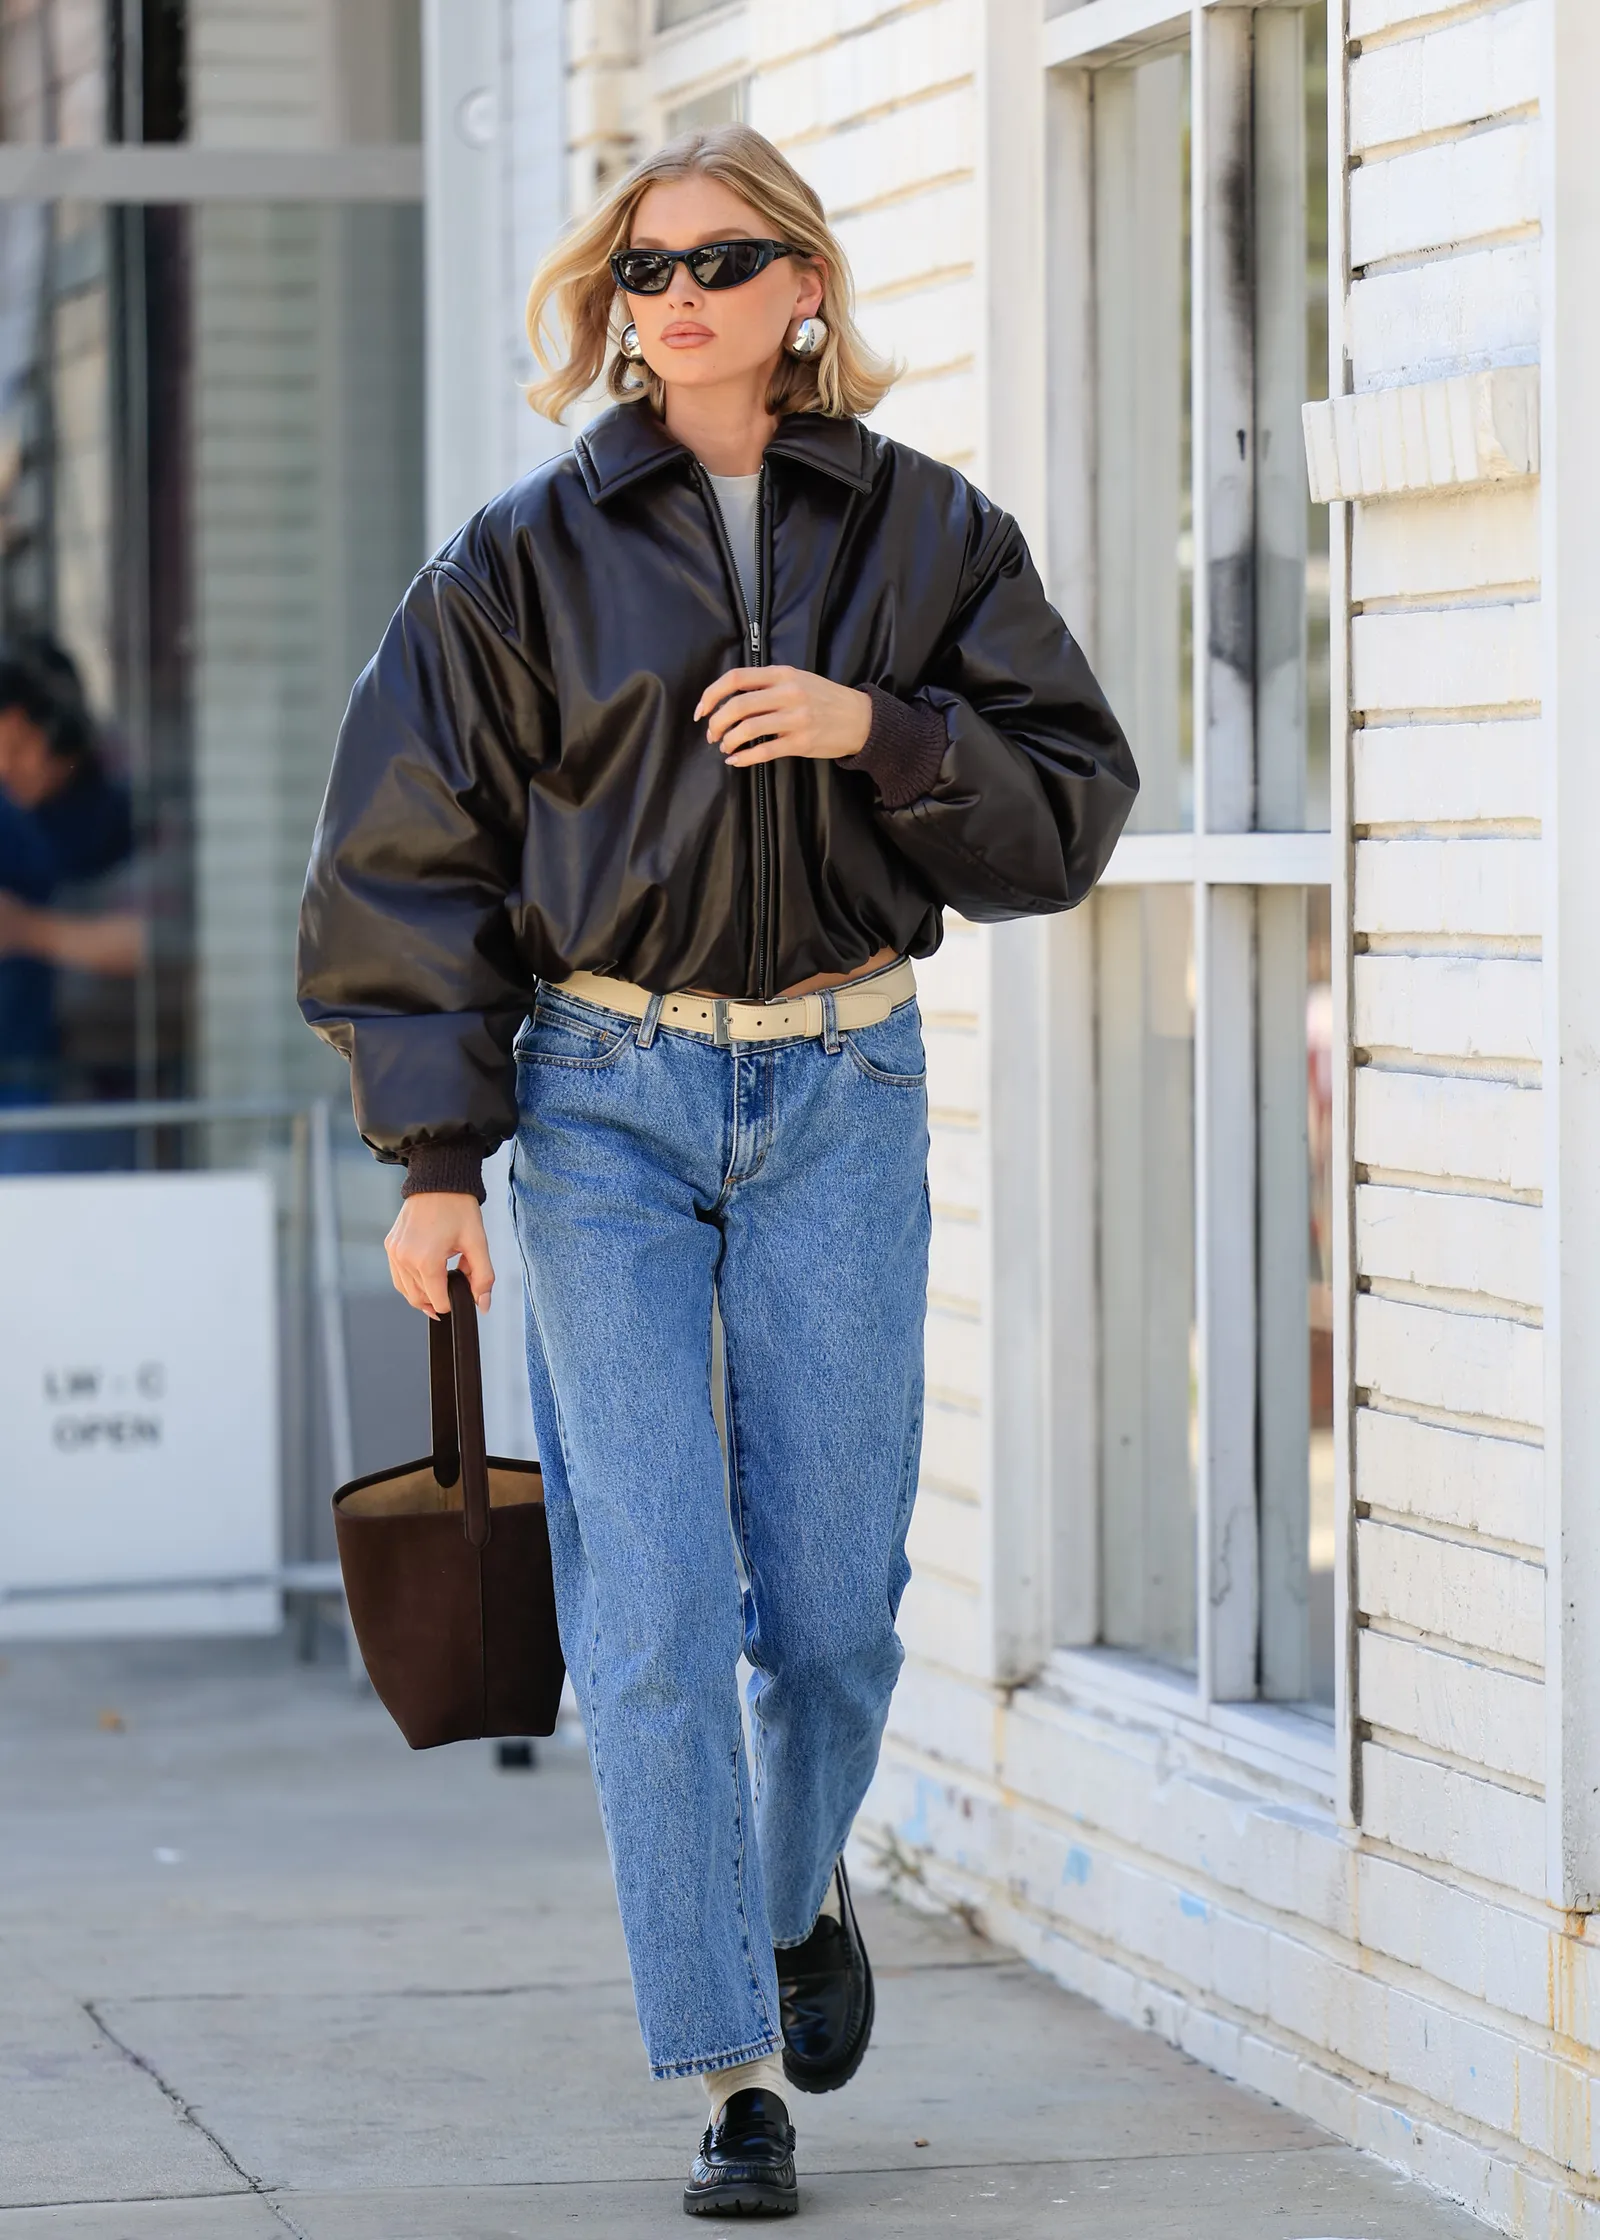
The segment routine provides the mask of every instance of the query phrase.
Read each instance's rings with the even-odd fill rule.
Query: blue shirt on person
[[[0,888],[32,906],[48,905],[63,886],[98,877],[127,859],[133,844],[131,807],[127,790],[92,760],[75,772],[69,783],[35,809],[22,809],[0,789]],[[59,1091],[59,1033],[55,995],[55,967],[46,960],[24,956],[0,956],[0,1102],[14,1105],[50,1101]]]

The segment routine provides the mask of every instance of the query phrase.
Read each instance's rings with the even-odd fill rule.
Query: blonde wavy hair
[[[664,408],[665,386],[649,367],[626,358],[618,340],[628,315],[609,266],[611,253],[629,244],[637,206],[652,184],[699,175],[720,180],[752,208],[775,235],[824,267],[824,292],[818,314],[829,330],[822,348],[810,359],[782,356],[767,393],[767,409],[775,415],[810,410],[836,418],[864,414],[880,401],[899,371],[868,348],[855,323],[853,286],[847,261],[815,192],[773,144],[749,126],[735,123],[684,134],[635,166],[588,217],[577,223],[540,265],[529,289],[526,320],[530,344],[544,375],[524,391],[533,409],[556,421],[604,375],[606,392],[618,402],[648,400],[659,413]]]

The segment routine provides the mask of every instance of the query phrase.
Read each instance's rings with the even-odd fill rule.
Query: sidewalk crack
[[[84,2013],[108,2044],[134,2067],[149,2077],[185,2123],[198,2132],[213,2148],[249,2192],[258,2197],[295,2240],[307,2240],[307,2236],[289,2218],[271,2196],[263,2182],[244,2168],[218,2135],[199,2116],[193,2104],[187,2102],[151,2061],[116,2034],[92,2000],[80,2001]]]

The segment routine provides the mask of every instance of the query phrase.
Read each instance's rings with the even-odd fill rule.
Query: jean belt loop
[[[657,1033],[665,998],[663,993],[653,993],[650,998],[636,1033],[636,1046],[641,1050],[651,1049]]]
[[[837,1055],[841,1048],[835,992],[831,989],[822,990],[823,1032],[822,1038],[824,1047],[829,1055]]]

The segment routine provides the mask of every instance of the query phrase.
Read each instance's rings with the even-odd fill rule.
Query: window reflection
[[[15,279],[0,326],[0,637],[14,644],[50,637],[80,671],[105,770],[125,789],[133,845],[121,863],[54,881],[47,899],[67,916],[136,919],[137,949],[83,948],[29,966],[50,981],[48,1036],[0,1028],[0,1062],[16,1102],[22,1064],[46,1101],[162,1096],[251,1097],[343,1093],[342,1070],[301,1028],[293,1003],[292,940],[303,867],[344,700],[422,554],[421,215],[411,206],[216,203],[153,210],[61,204],[0,206],[0,266]],[[103,1136],[85,1140],[102,1160],[118,1149]],[[0,863],[0,888],[29,903]]]
[[[1193,826],[1193,548],[1191,484],[1189,165],[1189,59],[1186,53],[1094,73],[1098,582],[1097,669],[1128,730],[1142,777],[1131,830],[1172,831]]]
[[[1194,1294],[1194,1081],[1193,894],[1187,886],[1103,889],[1095,899],[1100,1181],[1102,1524],[1102,1635],[1106,1642],[1193,1669],[1196,1637],[1196,1408]]]

